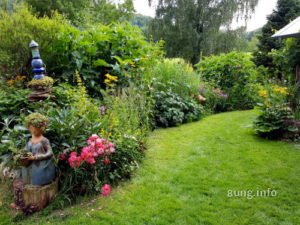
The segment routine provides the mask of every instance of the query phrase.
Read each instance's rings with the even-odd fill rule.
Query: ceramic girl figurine
[[[24,185],[28,184],[40,186],[50,184],[55,178],[55,167],[52,159],[53,155],[52,149],[49,140],[43,136],[46,126],[48,121],[46,117],[38,113],[34,113],[26,117],[26,126],[29,130],[32,136],[28,143],[26,145],[26,151],[27,151],[33,154],[29,158],[31,164],[26,167],[22,167],[22,178]]]

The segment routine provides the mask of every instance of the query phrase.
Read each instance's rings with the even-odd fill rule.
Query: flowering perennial
[[[110,162],[108,158],[110,154],[115,152],[115,145],[107,140],[99,137],[98,135],[94,134],[87,140],[87,146],[83,147],[80,154],[78,156],[77,152],[71,152],[70,156],[68,160],[70,166],[74,168],[78,168],[84,162],[91,165],[95,164],[98,158],[100,158],[104,165],[108,165]]]
[[[110,185],[106,184],[102,186],[101,191],[101,195],[106,196],[108,196],[110,194],[111,190]]]

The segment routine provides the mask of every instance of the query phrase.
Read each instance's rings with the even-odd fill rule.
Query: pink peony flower
[[[77,153],[76,152],[72,152],[70,155],[69,159],[68,160],[69,163],[71,167],[76,168],[80,167],[82,161],[81,157],[77,156]]]
[[[71,152],[70,155],[70,157],[77,157],[77,152]]]
[[[93,148],[88,147],[84,147],[81,152],[81,155],[80,156],[82,160],[90,164],[95,164],[96,162],[94,157],[94,153]]]
[[[114,144],[110,142],[109,143],[109,147],[114,147]]]
[[[101,191],[101,195],[106,196],[108,196],[110,194],[111,190],[110,185],[106,184],[102,186]]]
[[[105,146],[101,143],[95,143],[95,146],[98,148],[104,148]]]
[[[82,149],[79,157],[76,152],[72,152],[69,157],[68,161],[71,167],[75,168],[80,167],[81,163],[85,162],[89,164],[94,164],[98,161],[96,160],[101,157],[104,164],[105,165],[109,165],[110,161],[107,157],[111,154],[115,152],[115,145],[107,140],[103,138],[100,138],[98,135],[94,134],[87,140],[88,145],[82,148]]]
[[[110,147],[109,149],[110,153],[114,153],[115,152],[115,148],[114,147]]]
[[[98,139],[100,137],[96,134],[94,134],[87,140],[92,141],[94,141]]]
[[[95,164],[96,162],[94,157],[88,157],[90,158],[86,158],[85,161],[86,162],[89,164]]]
[[[97,152],[100,156],[101,155],[104,153],[104,148],[102,147],[100,148],[98,148]]]
[[[96,144],[102,144],[102,139],[98,138],[95,140]]]

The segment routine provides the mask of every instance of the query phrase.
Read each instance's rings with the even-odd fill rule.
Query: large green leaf
[[[97,60],[93,62],[93,65],[97,67],[110,67],[110,64],[105,61],[106,60],[101,59],[97,59]]]

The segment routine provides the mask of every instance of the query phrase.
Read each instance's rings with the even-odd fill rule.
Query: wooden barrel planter
[[[31,214],[35,212],[37,212],[44,208],[56,197],[58,190],[58,180],[56,180],[48,185],[40,186],[28,185],[24,185],[22,181],[20,180],[15,180],[14,185],[13,183],[14,188],[15,198],[15,204],[26,214]]]

